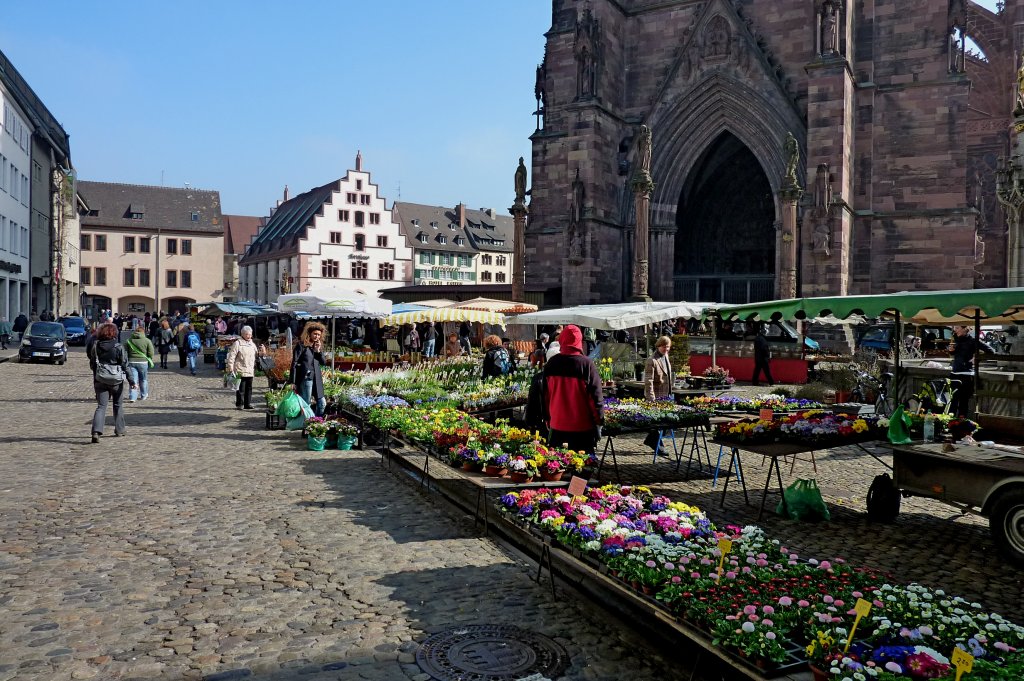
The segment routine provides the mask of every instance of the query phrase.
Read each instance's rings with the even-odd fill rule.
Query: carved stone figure
[[[830,208],[832,200],[832,189],[830,179],[830,171],[829,164],[825,163],[820,163],[817,168],[815,180],[814,197],[814,208],[823,208],[827,210]]]
[[[820,18],[821,32],[820,41],[821,49],[820,53],[824,56],[830,56],[838,53],[838,42],[837,27],[838,19],[835,5],[831,2],[826,2],[822,5]]]
[[[514,174],[515,194],[515,204],[521,204],[525,203],[527,179],[527,172],[523,157],[520,157],[518,166]]]
[[[814,248],[815,253],[821,257],[828,258],[831,254],[830,250],[831,244],[831,234],[830,225],[827,219],[828,218],[815,222],[814,230],[812,235]]]
[[[652,148],[652,136],[650,128],[646,125],[641,125],[638,142],[638,156],[640,169],[644,171],[650,172]]]
[[[1015,112],[1024,112],[1024,54],[1021,55],[1021,63],[1017,73],[1017,90]]]
[[[985,261],[985,250],[986,246],[984,241],[982,238],[980,233],[976,233],[976,238],[975,265],[982,265]]]
[[[794,136],[788,131],[784,144],[784,152],[786,159],[786,171],[783,185],[792,187],[797,185],[797,169],[799,161],[799,146]]]
[[[585,187],[579,176],[579,169],[577,168],[574,180],[572,184],[572,196],[570,206],[570,214],[568,232],[568,256],[571,261],[582,262],[584,249],[583,218],[585,195]]]
[[[577,20],[574,48],[577,64],[577,99],[588,99],[597,96],[598,70],[598,65],[600,58],[600,42],[599,23],[592,11],[588,6]]]
[[[710,58],[727,56],[729,50],[729,45],[730,33],[728,24],[722,16],[717,16],[709,22],[704,34],[704,55]]]

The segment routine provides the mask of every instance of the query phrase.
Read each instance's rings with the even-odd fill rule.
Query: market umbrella
[[[296,313],[305,313],[311,316],[331,316],[331,338],[334,339],[335,321],[337,317],[354,318],[383,318],[392,312],[392,301],[358,291],[329,288],[323,288],[292,294],[285,294],[278,297],[278,308],[281,312]],[[332,370],[335,365],[334,355],[332,352]]]
[[[450,322],[475,322],[498,325],[504,329],[506,324],[504,315],[500,313],[482,310],[475,310],[450,307],[443,307],[407,312],[388,316],[382,321],[386,325],[401,325],[429,321],[437,323]]]
[[[541,311],[517,315],[508,323],[541,325],[572,324],[606,330],[621,330],[660,322],[675,318],[700,318],[706,308],[717,306],[715,303],[661,302],[650,303],[629,303],[598,305],[587,305]]]
[[[512,301],[480,297],[452,304],[447,307],[474,310],[481,310],[501,313],[506,315],[527,313],[537,311],[538,307],[532,304]]]

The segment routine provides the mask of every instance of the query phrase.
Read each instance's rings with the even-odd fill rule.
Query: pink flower
[[[775,632],[769,631],[765,633],[765,638],[769,640],[775,640],[776,636]]]
[[[759,621],[760,617],[756,614],[752,614],[748,616],[748,618],[751,622],[755,622]]]
[[[834,605],[838,607],[843,607],[844,605],[844,601],[839,599],[834,600]]]
[[[999,650],[1005,652],[1010,652],[1010,647],[1006,642],[999,641],[994,644],[994,647]]]
[[[652,560],[648,560],[645,564],[647,568],[654,568],[656,567],[656,563]]]
[[[741,569],[744,574],[748,574],[751,572],[751,568],[749,566],[745,566]]]
[[[854,591],[850,594],[855,598],[862,598],[863,596],[862,592],[858,591]]]
[[[855,616],[856,614],[856,609],[849,609],[846,614],[851,616]]]
[[[767,618],[762,620],[762,624],[765,626],[773,626],[774,623],[773,620]]]
[[[827,570],[831,568],[831,564],[827,561],[822,561],[819,566],[819,569]]]
[[[670,562],[666,562],[663,567],[667,570],[674,570],[675,568],[674,564]]]
[[[902,674],[902,668],[895,662],[890,661],[885,664],[885,669],[895,674]]]
[[[700,579],[701,576],[699,572],[692,572],[691,575],[690,575],[692,579]]]
[[[679,559],[679,563],[682,565],[686,565],[690,562],[690,558],[684,556]]]
[[[883,607],[883,602],[877,599],[876,598],[873,602],[874,607],[879,608]]]
[[[763,605],[763,610],[764,614],[769,615],[774,614],[775,611],[773,607],[769,605],[765,605],[764,607]]]
[[[825,594],[827,595],[823,596],[823,601],[828,604],[832,604],[834,600],[834,598],[830,595]]]
[[[767,561],[763,559],[759,559],[756,561],[756,565],[760,567],[763,567],[768,565],[768,561]]]
[[[787,596],[782,596],[779,600],[779,605],[786,607],[790,606],[793,602],[791,598]]]
[[[737,575],[737,573],[733,571],[729,571],[725,573],[725,575],[727,579],[732,580],[736,579]]]
[[[756,606],[752,605],[748,605],[743,608],[743,610],[744,614],[749,615],[756,613],[757,609]]]
[[[737,619],[738,618],[734,615],[727,615],[725,619],[731,621],[733,621]]]
[[[806,600],[802,599],[797,602],[798,607],[804,608],[809,607],[810,603]]]

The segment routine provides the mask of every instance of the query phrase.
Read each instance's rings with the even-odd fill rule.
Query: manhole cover
[[[561,675],[568,662],[568,654],[561,646],[548,637],[512,626],[471,625],[450,630],[429,637],[420,647],[417,653],[417,662],[421,669],[439,681],[514,681],[533,675],[554,679]]]

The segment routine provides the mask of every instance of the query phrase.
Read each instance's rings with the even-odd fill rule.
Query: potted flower
[[[542,480],[549,482],[555,482],[561,480],[563,474],[567,467],[567,458],[564,453],[556,449],[549,449],[547,453],[543,455],[543,460],[538,469]]]
[[[736,381],[730,375],[729,370],[718,365],[713,364],[703,371],[704,382],[710,386],[727,385],[734,383]]]
[[[495,477],[499,477],[507,474],[511,457],[497,446],[486,452],[484,464],[484,473],[489,476]]]
[[[345,421],[338,421],[336,427],[338,441],[337,442],[338,450],[351,450],[357,441],[359,432],[356,426]]]
[[[537,469],[535,459],[529,459],[522,456],[518,456],[510,460],[509,465],[509,475],[512,482],[519,483],[525,483],[531,481],[537,474]]]
[[[474,447],[469,446],[459,447],[458,454],[459,458],[462,463],[463,470],[474,472],[478,472],[482,470],[483,466],[483,459],[482,452]]]
[[[309,417],[305,422],[305,431],[307,435],[307,445],[309,450],[316,451],[323,451],[326,445],[329,425],[322,417]]]
[[[609,386],[613,384],[613,361],[611,357],[606,357],[599,360],[597,365],[600,377],[604,386]]]

